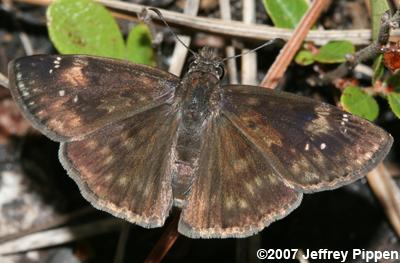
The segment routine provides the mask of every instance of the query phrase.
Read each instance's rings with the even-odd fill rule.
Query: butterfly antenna
[[[159,10],[155,8],[150,7],[148,9],[156,13],[160,19],[170,31],[175,37],[184,47],[188,49],[188,51],[192,53],[195,57],[196,56],[196,52],[195,52],[188,47],[178,36],[175,32],[168,24],[167,22]]]
[[[275,38],[275,39],[270,40],[257,47],[253,49],[240,54],[224,58],[222,61],[225,61],[230,59],[234,59],[242,56],[256,51],[267,46],[274,44],[279,44],[284,43],[284,40],[279,38]]]

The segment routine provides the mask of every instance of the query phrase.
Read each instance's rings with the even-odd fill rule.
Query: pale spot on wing
[[[269,183],[273,185],[277,184],[278,182],[278,180],[276,176],[272,174],[270,175],[269,176]]]
[[[260,104],[260,100],[256,98],[252,97],[246,99],[247,104],[251,105],[255,105],[255,106]]]
[[[59,96],[64,96],[65,94],[65,90],[60,90],[59,92]]]
[[[314,119],[309,121],[307,125],[305,127],[306,131],[310,132],[311,134],[315,134],[317,135],[322,134],[326,134],[330,132],[332,127],[331,126],[328,120],[325,115],[320,114]],[[315,112],[324,112],[326,111],[326,107],[322,105],[320,105],[316,107]]]
[[[236,173],[237,173],[241,172],[247,169],[248,165],[247,161],[245,160],[247,159],[240,159],[235,162],[234,161],[233,168]]]
[[[90,150],[95,150],[98,146],[98,141],[94,140],[89,140],[86,145]]]
[[[61,121],[57,119],[52,119],[48,121],[49,125],[49,126],[57,129],[63,129],[65,125],[65,122]]]
[[[107,157],[106,158],[103,162],[104,165],[106,165],[110,164],[113,160],[113,156],[111,155]]]
[[[118,184],[122,186],[123,186],[127,185],[128,181],[128,177],[126,176],[120,176],[120,178],[118,180]]]
[[[325,149],[327,145],[325,143],[321,143],[320,148],[322,150],[324,150]]]
[[[104,176],[104,181],[106,182],[110,182],[113,177],[113,174],[110,173]]]
[[[261,180],[260,176],[256,176],[255,179],[254,179],[257,186],[261,186],[262,182],[262,178]]]
[[[111,151],[109,147],[108,146],[104,146],[100,151],[100,154],[104,155],[108,155],[111,154]]]
[[[127,144],[126,139],[127,141],[130,137],[130,132],[126,130],[127,131],[123,131],[120,135],[123,141],[125,141],[126,145]]]
[[[309,143],[306,143],[305,148],[304,147],[305,151],[308,151],[310,147],[309,148]]]
[[[73,99],[73,102],[76,103],[78,102],[78,95],[75,95]]]
[[[247,182],[246,181],[245,186],[248,192],[252,195],[254,195],[254,186],[251,184]]]
[[[243,209],[248,207],[248,204],[246,200],[242,199],[240,199],[239,202],[239,207]]]
[[[61,75],[62,81],[66,83],[68,85],[75,87],[84,87],[88,86],[88,81],[87,77],[83,74],[83,67],[81,67],[75,66],[77,67],[72,67],[64,69],[60,75]]]
[[[225,199],[225,205],[228,210],[232,209],[234,205],[235,201],[234,203],[234,200],[232,196],[227,196]]]
[[[295,174],[296,172],[296,174],[301,172],[302,170],[302,168],[298,162],[296,162],[292,164],[291,169]]]

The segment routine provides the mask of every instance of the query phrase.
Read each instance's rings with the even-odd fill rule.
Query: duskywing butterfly
[[[78,185],[84,197],[96,207],[141,226],[150,228],[162,226],[173,205],[180,207],[182,211],[178,229],[183,235],[194,238],[208,238],[245,237],[260,231],[272,222],[287,215],[300,204],[302,194],[336,188],[359,179],[385,157],[392,144],[392,137],[382,129],[365,120],[342,111],[333,106],[303,97],[253,86],[237,85],[220,86],[219,82],[223,60],[216,58],[211,48],[203,48],[193,61],[188,72],[183,79],[160,69],[118,60],[82,55],[39,55],[20,58],[10,63],[9,70],[11,92],[26,118],[38,129],[51,139],[61,142],[59,156],[62,164]]]

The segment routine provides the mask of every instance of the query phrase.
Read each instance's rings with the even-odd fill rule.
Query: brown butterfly
[[[9,65],[10,87],[13,96],[25,116],[34,126],[51,139],[61,142],[59,156],[62,164],[78,185],[84,197],[96,207],[141,226],[150,228],[162,226],[173,205],[182,210],[178,231],[184,235],[193,238],[208,238],[245,237],[260,231],[272,222],[285,216],[299,205],[303,194],[336,188],[359,179],[385,157],[392,145],[392,137],[382,129],[365,120],[342,111],[333,106],[303,97],[253,86],[237,85],[219,86],[223,60],[216,58],[211,48],[204,48],[195,58],[183,79],[160,69],[118,60],[82,55],[41,55],[19,58]]]

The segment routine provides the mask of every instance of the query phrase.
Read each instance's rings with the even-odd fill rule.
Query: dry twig
[[[292,36],[281,51],[273,64],[269,69],[267,74],[261,83],[262,87],[274,89],[284,74],[295,55],[297,51],[300,47],[304,40],[307,34],[310,29],[314,24],[320,15],[323,10],[328,6],[329,0],[315,0],[310,7],[306,14],[305,14],[296,28]]]
[[[168,71],[178,76],[180,75],[185,62],[188,51],[186,47],[184,47],[178,40],[175,45],[174,51],[172,56],[171,59],[171,63]],[[196,17],[199,8],[200,0],[188,0],[185,7],[184,12],[185,14],[190,15],[193,17]],[[190,44],[191,38],[188,36],[178,35],[182,42],[186,44],[188,47]]]
[[[257,55],[254,51],[253,53],[249,53],[241,57],[241,84],[248,85],[256,85],[258,81],[257,80]],[[247,24],[254,24],[256,20],[256,10],[255,1],[251,0],[243,0],[243,22]],[[248,49],[243,49],[241,54],[243,54],[249,51]]]
[[[229,83],[232,84],[238,84],[237,64],[235,59],[230,59],[228,60],[227,61],[227,68],[229,79]],[[231,16],[230,1],[228,0],[219,0],[219,2],[222,20],[223,19],[228,21],[231,20]],[[235,55],[235,49],[233,45],[230,45],[226,47],[226,55],[227,57],[231,57]]]
[[[167,227],[163,233],[161,237],[157,242],[150,253],[147,257],[145,261],[145,263],[157,263],[162,261],[162,260],[171,248],[176,241],[179,236],[179,234],[177,230],[179,221],[180,213],[175,213],[173,214],[172,215],[172,220]]]
[[[400,191],[398,187],[391,176],[383,163],[382,163],[367,175],[367,180],[375,195],[378,199],[382,205],[387,216],[391,224],[399,237],[400,235]]]
[[[122,222],[120,219],[110,218],[112,219],[105,219],[95,222],[91,222],[83,225],[70,227],[70,226],[58,228],[59,229],[48,230],[28,235],[0,244],[0,255],[12,254],[22,252],[44,248],[63,244],[92,236],[115,231],[119,229]]]
[[[287,40],[291,37],[293,30],[273,27],[271,26],[255,24],[250,25],[239,21],[225,21],[220,19],[216,19],[196,16],[196,17],[171,11],[159,9],[167,21],[172,25],[178,25],[187,28],[195,29],[199,31],[218,34],[240,38],[266,41],[272,39],[279,38]],[[369,44],[371,39],[371,29],[355,30],[311,30],[305,40],[314,42],[319,45],[334,40],[347,40],[357,45]],[[137,17],[125,13],[127,12],[139,13],[147,6],[124,2],[113,0],[96,0],[99,2],[119,13],[126,19],[137,20]],[[53,0],[13,0],[16,2],[28,3],[38,5],[49,5]],[[153,18],[158,19],[155,15]]]

